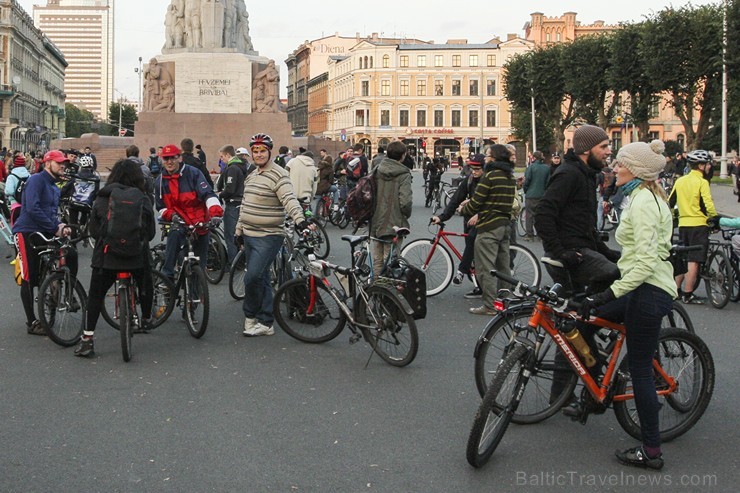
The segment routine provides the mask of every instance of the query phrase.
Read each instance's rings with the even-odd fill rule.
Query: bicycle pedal
[[[361,334],[353,334],[349,339],[349,344],[352,345],[359,341],[362,337]]]

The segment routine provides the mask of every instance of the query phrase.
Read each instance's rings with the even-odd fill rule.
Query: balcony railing
[[[14,95],[15,91],[12,85],[2,84],[0,84],[0,97],[6,97]]]

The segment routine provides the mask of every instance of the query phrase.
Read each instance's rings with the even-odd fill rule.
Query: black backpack
[[[156,175],[161,174],[161,165],[160,158],[157,156],[150,156],[149,163],[148,165],[150,170],[152,174]]]
[[[14,195],[14,199],[17,203],[21,204],[22,202],[22,195],[28,179],[29,177],[27,176],[23,178],[18,178],[18,182]]]
[[[133,257],[142,255],[142,238],[143,222],[142,217],[146,201],[144,193],[136,187],[125,187],[112,190],[108,203],[107,222],[103,239],[103,251],[105,255],[112,255],[118,257]]]

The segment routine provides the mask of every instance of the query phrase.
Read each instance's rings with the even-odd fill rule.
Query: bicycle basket
[[[426,297],[426,282],[425,273],[420,269],[410,264],[403,257],[399,257],[392,260],[385,271],[385,275],[389,278],[394,280],[394,286],[409,304],[413,311],[413,318],[418,320],[426,317],[427,308]]]

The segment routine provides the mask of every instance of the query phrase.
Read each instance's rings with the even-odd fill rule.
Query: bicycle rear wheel
[[[131,297],[133,295],[130,291],[130,286],[119,286],[118,295],[118,302],[120,318],[120,333],[123,362],[129,362],[132,357],[133,316],[135,312],[132,309]]]
[[[532,251],[525,247],[517,244],[512,243],[509,248],[510,254],[511,276],[531,286],[539,286],[542,278],[542,270],[539,261]]]
[[[297,278],[289,281],[280,286],[275,294],[273,310],[275,318],[278,324],[287,334],[296,339],[308,343],[322,343],[332,340],[340,334],[346,324],[346,316],[329,293],[327,288],[320,279],[310,276],[303,278]]]
[[[426,296],[432,296],[437,295],[446,289],[450,283],[453,277],[453,264],[451,255],[447,249],[442,245],[438,243],[435,248],[433,240],[425,239],[417,239],[405,245],[401,251],[401,256],[405,259],[412,265],[420,268],[425,272],[426,278]],[[430,257],[433,248],[435,249]]]
[[[87,297],[80,281],[68,273],[56,272],[46,277],[39,289],[37,304],[40,322],[45,328],[50,339],[61,346],[70,347],[78,342],[84,329],[86,318]]]
[[[517,232],[518,236],[522,237],[526,236],[526,211],[523,204],[522,208],[517,218],[516,225]]]
[[[674,327],[687,330],[692,333],[695,333],[694,326],[687,311],[679,301],[674,301],[672,305],[672,311],[670,312],[663,318],[661,327],[665,328]]]
[[[208,325],[209,309],[209,294],[208,287],[204,273],[200,266],[196,265],[192,265],[189,272],[184,280],[184,304],[183,308],[185,321],[191,336],[198,338],[202,337],[205,333]]]
[[[729,259],[723,250],[719,249],[711,252],[703,269],[706,274],[704,278],[707,293],[712,306],[719,309],[724,308],[729,301],[732,293],[732,284],[733,274]]]
[[[525,367],[529,349],[524,346],[517,344],[503,360],[496,371],[492,380],[476,414],[467,443],[466,456],[469,463],[474,467],[479,468],[486,464],[499,444],[512,418],[517,406],[516,397],[525,383],[522,373]]]
[[[243,300],[245,295],[245,289],[244,280],[246,265],[246,258],[243,250],[240,250],[232,263],[229,273],[229,292],[232,298],[236,300]]]
[[[205,271],[205,275],[208,282],[212,284],[217,284],[223,279],[227,263],[227,253],[225,247],[217,234],[213,233],[211,235],[207,253],[207,262]]]
[[[324,227],[316,223],[317,229],[309,234],[309,243],[314,249],[315,256],[319,259],[325,259],[328,257],[330,250],[330,243],[329,238]]]
[[[151,327],[156,328],[163,324],[170,316],[174,308],[176,295],[174,283],[168,278],[158,271],[152,271],[153,293],[153,298],[151,318]]]
[[[676,380],[677,386],[675,393],[657,397],[660,405],[659,419],[661,441],[669,441],[687,432],[703,415],[712,397],[715,379],[715,368],[713,359],[708,347],[699,337],[682,329],[667,328],[661,330],[658,347],[655,358],[667,374]],[[621,427],[634,438],[641,439],[640,423],[634,399],[614,402],[614,412]],[[619,375],[626,375],[615,383],[616,395],[632,394],[633,390],[627,358],[620,364]],[[656,371],[656,389],[660,390],[668,387]]]
[[[389,289],[381,286],[371,286],[365,291],[368,297],[367,304],[361,296],[357,301],[358,305],[357,316],[359,323],[375,327],[363,331],[374,351],[386,362],[394,366],[402,367],[412,363],[418,351],[418,334],[415,322],[410,314],[405,311],[397,295]]]

